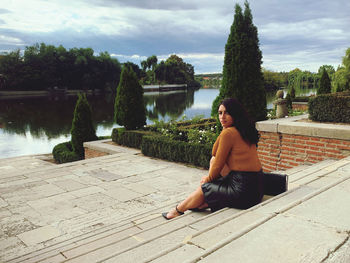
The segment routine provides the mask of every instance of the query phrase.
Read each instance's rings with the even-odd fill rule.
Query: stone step
[[[44,248],[13,259],[7,262],[15,263],[13,262],[36,262],[44,259],[53,257],[54,258],[62,251],[70,250],[78,247],[82,247],[82,249],[86,249],[91,243],[95,244],[102,243],[106,240],[110,240],[111,237],[117,240],[123,238],[125,233],[136,233],[141,231],[148,227],[152,227],[154,224],[158,224],[154,218],[162,219],[158,216],[166,208],[163,206],[150,211],[146,210],[142,211],[121,219],[119,221],[109,225],[106,225],[88,233],[71,238],[60,237],[52,240],[50,245]],[[174,203],[170,205],[176,205]]]
[[[208,252],[220,249],[227,240],[231,240],[233,236],[243,236],[279,215],[308,200],[344,180],[344,174],[349,174],[349,160],[326,164],[328,165],[317,168],[322,170],[327,169],[326,175],[319,176],[314,180],[309,181],[306,185],[296,187],[285,193],[270,199],[248,210],[224,209],[212,214],[187,212],[185,215],[166,222],[159,214],[176,205],[173,203],[126,217],[115,224],[106,225],[83,235],[57,243],[38,251],[17,258],[8,262],[98,262],[102,261],[111,262],[149,262],[153,260],[157,262],[166,262],[162,260],[176,255],[177,262],[183,262],[193,257],[197,260]],[[184,260],[179,260],[182,254]],[[325,180],[325,176],[330,177]],[[193,255],[202,255],[199,257]]]
[[[317,184],[305,185],[273,198],[248,210],[224,209],[212,214],[202,216],[201,213],[188,213],[184,216],[175,219],[170,221],[163,221],[165,220],[155,213],[155,218],[147,221],[148,227],[138,232],[129,232],[133,228],[127,228],[107,237],[95,240],[73,248],[66,247],[60,249],[59,254],[47,259],[50,262],[55,259],[59,261],[59,257],[66,262],[128,262],[132,261],[139,262],[150,262],[154,260],[157,262],[166,262],[170,258],[176,258],[177,262],[182,262],[188,259],[190,255],[198,254],[201,257],[209,251],[215,251],[219,243],[221,245],[234,237],[237,238],[262,225],[278,215],[311,198],[325,191],[335,184],[329,185],[325,183],[321,185]],[[343,177],[338,180],[336,184],[339,184],[339,180],[345,181]],[[136,224],[134,225],[141,228],[142,224]]]
[[[248,226],[240,232],[231,235],[213,245],[209,248],[193,257],[187,257],[182,261],[178,258],[180,262],[215,262],[215,259],[220,259],[220,262],[232,262],[232,256],[244,262],[323,262],[338,250],[349,238],[350,223],[348,217],[350,210],[348,206],[339,210],[336,203],[340,200],[350,201],[350,180],[348,176],[309,195],[302,199],[300,204],[291,207],[275,215],[261,224]]]
[[[26,221],[27,214],[31,221],[31,229],[38,229],[47,225],[57,230],[54,238],[46,238],[45,241],[34,244],[22,243],[19,237],[11,237],[1,241],[6,242],[6,249],[0,258],[8,259],[58,244],[83,238],[107,231],[106,229],[113,229],[114,225],[129,219],[139,220],[136,216],[142,216],[142,211],[150,218],[149,211],[152,206],[159,209],[157,216],[163,211],[162,206],[173,206],[190,191],[192,182],[198,182],[205,171],[187,167],[178,164],[132,155],[132,171],[140,170],[140,176],[124,176],[117,182],[98,180],[86,181],[86,177],[91,177],[89,171],[106,171],[117,168],[117,173],[123,173],[131,169],[125,165],[131,159],[129,154],[122,154],[100,157],[95,160],[85,160],[57,166],[50,170],[45,169],[34,172],[27,172],[27,177],[8,183],[1,184],[0,188],[8,193],[0,202],[4,208],[1,212],[5,212],[9,215],[6,205],[12,205],[11,209],[21,209],[26,210],[24,215],[20,214],[20,218]],[[43,186],[51,189],[58,180],[74,179],[73,183],[92,185],[89,189],[95,188],[106,196],[116,187],[121,186],[124,198],[129,185],[140,186],[132,177],[158,183],[156,192],[149,198],[141,198],[135,202],[121,201],[115,198],[110,198],[114,203],[109,204],[116,206],[110,209],[94,209],[83,211],[80,207],[84,208],[84,204],[78,203],[78,212],[74,215],[74,203],[81,195],[76,195],[80,190],[69,189],[65,191],[56,187],[57,193],[49,193],[46,188],[44,193],[35,194],[32,189]],[[175,181],[167,179],[176,174],[179,183],[183,186],[183,191],[173,191],[176,186],[165,188],[173,190],[166,194],[166,199],[163,192],[159,191],[161,185]],[[41,207],[51,210],[42,216],[34,214],[33,208],[42,211]],[[134,188],[141,193],[151,187],[147,183],[142,187]],[[17,196],[17,190],[26,197],[28,201],[21,201],[21,196]],[[64,214],[68,211],[73,211],[66,218]],[[90,197],[86,202],[96,203]],[[124,164],[123,170],[119,170],[120,164]],[[160,178],[159,174],[165,174],[164,178]],[[9,222],[13,221],[12,217],[8,217]],[[154,172],[162,168],[158,174]],[[70,184],[63,187],[71,188]],[[19,244],[12,244],[12,240]],[[109,206],[108,199],[105,205]],[[130,224],[135,224],[130,220],[129,220]],[[103,195],[101,193],[96,199]],[[138,211],[137,214],[131,211]],[[28,230],[23,232],[31,233]]]
[[[135,234],[145,235],[146,231],[148,236],[149,233],[157,235],[157,229],[153,229],[165,223],[165,219],[159,215],[168,208],[163,207],[159,207],[150,211],[140,213],[132,216],[112,225],[104,227],[85,235],[82,235],[78,237],[55,244],[40,250],[14,259],[7,262],[37,262],[42,259],[51,258],[56,258],[58,254],[62,254],[62,251],[67,251],[67,255],[73,255],[77,253],[81,253],[82,251],[89,252],[92,248],[96,249],[104,246],[110,243],[117,243],[128,237],[133,234],[133,239],[141,241],[142,237],[138,238]],[[194,221],[195,220],[207,214],[206,213],[194,214],[192,216]],[[172,203],[171,207],[175,206],[176,203]],[[168,203],[166,207],[170,207]],[[188,218],[190,214],[186,216]]]
[[[287,174],[288,176],[288,189],[292,189],[299,186],[316,179],[320,176],[323,176],[331,171],[336,170],[339,165],[338,160],[333,160],[329,159],[312,165],[303,165],[289,169],[285,171],[273,171],[276,173]]]
[[[335,180],[331,182],[320,179],[294,189],[273,198],[250,209],[237,214],[194,234],[185,243],[179,243],[172,248],[154,255],[142,262],[196,262],[200,261],[207,262],[232,262],[233,257],[240,262],[300,262],[300,258],[288,258],[281,257],[291,249],[296,253],[300,254],[303,250],[307,251],[311,247],[318,252],[321,245],[324,249],[323,253],[327,255],[329,248],[317,239],[321,237],[325,238],[329,233],[330,225],[318,230],[318,224],[327,224],[327,219],[337,222],[339,215],[331,215],[338,210],[336,206],[337,200],[344,200],[344,205],[350,201],[350,163],[348,159],[347,165],[343,166],[344,162],[339,161],[338,166],[342,168],[330,176],[335,176]],[[341,244],[348,239],[348,232],[350,225],[347,214],[350,212],[350,208],[345,208],[340,213],[343,222],[339,223],[339,227],[344,227],[343,233],[338,229],[334,229],[333,249],[338,246],[337,241]],[[328,201],[327,209],[322,209],[323,215],[326,219],[318,218],[313,214],[326,204],[317,200]],[[267,257],[263,250],[259,249],[259,244],[254,240],[259,240],[261,246],[266,247],[273,256],[277,251],[280,258],[272,257]],[[294,227],[296,232],[292,232],[294,219],[289,217],[298,213],[293,211],[298,211],[301,218],[298,226]],[[306,210],[313,221],[302,219]],[[309,227],[316,228],[318,236],[314,237],[312,230],[308,230]],[[306,233],[308,242],[315,241],[312,245],[304,240],[304,230]],[[322,258],[318,261],[313,261],[315,254],[308,262],[321,262]],[[259,250],[260,254],[256,256],[255,250]],[[270,243],[274,244],[273,248],[268,247]],[[297,246],[300,251],[292,249]],[[333,198],[337,194],[342,197]],[[303,213],[299,211],[303,205]],[[299,246],[301,242],[305,247]],[[195,229],[195,224],[190,226]],[[291,231],[285,230],[291,227]],[[334,211],[326,210],[333,208]],[[116,262],[112,260],[106,262]]]

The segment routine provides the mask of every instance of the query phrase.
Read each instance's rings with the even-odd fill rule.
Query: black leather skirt
[[[263,195],[263,172],[253,172],[231,171],[227,176],[219,178],[211,182],[202,184],[202,190],[204,195],[205,201],[211,209],[212,211],[216,211],[225,207],[229,207],[242,209],[246,209],[255,205],[261,202]]]

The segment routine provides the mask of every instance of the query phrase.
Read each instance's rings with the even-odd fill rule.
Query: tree
[[[160,82],[171,84],[186,84],[191,87],[195,87],[200,84],[194,80],[194,67],[190,64],[184,62],[183,59],[176,55],[171,55],[165,62],[163,61],[159,64],[157,66],[154,71],[156,79]]]
[[[91,109],[85,94],[78,94],[78,99],[75,107],[74,114],[71,131],[71,140],[73,151],[81,157],[81,159],[84,159],[84,152],[83,143],[89,141],[97,140],[97,138],[94,127],[92,121],[91,113]]]
[[[148,68],[152,70],[153,71],[156,66],[158,61],[157,56],[153,55],[149,57],[148,56],[147,63]]]
[[[322,77],[321,75],[319,90],[318,88],[317,94],[324,94],[331,93],[331,83],[328,75],[327,70],[324,69],[322,72]]]
[[[141,127],[146,124],[146,112],[143,100],[143,90],[135,73],[130,66],[124,65],[121,75],[120,81],[118,86],[117,91],[115,102],[115,120],[117,124],[122,125],[128,130],[133,129],[137,129]]]
[[[329,76],[334,74],[335,72],[335,70],[333,66],[331,65],[322,65],[318,70],[318,74],[321,75],[322,75],[323,70],[326,70]]]
[[[235,10],[234,20],[225,48],[225,56],[224,60],[222,85],[218,97],[214,100],[212,108],[212,116],[216,115],[217,111],[218,105],[223,98],[231,97],[236,98],[241,102],[253,119],[257,121],[266,119],[266,92],[264,88],[264,83],[261,69],[262,59],[262,55],[259,46],[259,41],[257,33],[257,29],[253,24],[251,11],[248,3],[246,0],[244,15],[241,7],[236,3]]]

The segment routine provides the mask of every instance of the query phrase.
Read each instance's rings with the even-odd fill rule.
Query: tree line
[[[332,92],[339,92],[347,90],[350,90],[350,48],[348,48],[345,55],[342,60],[342,64],[338,66],[337,70],[331,65],[324,65],[320,66],[317,72],[303,71],[298,68],[296,68],[288,72],[276,72],[262,68],[263,77],[265,90],[276,90],[282,87],[290,89],[300,90],[306,88],[319,89],[321,83],[322,75],[327,74],[324,78],[329,78],[330,87]],[[215,74],[201,74],[195,75],[196,80],[201,83],[202,86],[219,87],[221,86],[222,78],[222,73],[217,73]]]
[[[116,59],[111,57],[108,52],[102,52],[97,55],[94,54],[94,50],[90,48],[74,48],[67,50],[61,45],[57,47],[42,43],[26,47],[22,55],[20,50],[13,51],[5,54],[0,55],[0,73],[2,78],[5,79],[5,88],[9,90],[43,90],[55,87],[69,89],[108,90],[115,91],[120,79],[123,64],[132,68],[139,79],[142,85],[151,84],[184,84],[199,87],[199,83],[194,80],[194,67],[190,64],[184,62],[181,58],[176,55],[172,55],[166,60],[159,63],[157,57],[154,55],[141,62],[141,68],[137,65],[131,62],[127,62],[122,64]]]
[[[89,48],[73,48],[68,50],[61,45],[58,47],[42,43],[26,47],[23,54],[18,50],[6,54],[0,55],[0,73],[5,77],[5,88],[11,90],[43,90],[56,87],[70,89],[115,89],[119,81],[121,70],[121,65],[117,59],[111,57],[108,52],[102,52],[96,56],[93,49]]]

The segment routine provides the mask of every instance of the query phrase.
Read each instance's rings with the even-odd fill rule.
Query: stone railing
[[[315,123],[308,120],[308,115],[302,115],[297,117],[287,118],[258,122],[257,127],[261,135],[258,147],[259,157],[263,165],[264,171],[283,170],[287,169],[304,164],[316,163],[326,159],[341,159],[350,156],[350,125],[341,124]]]

